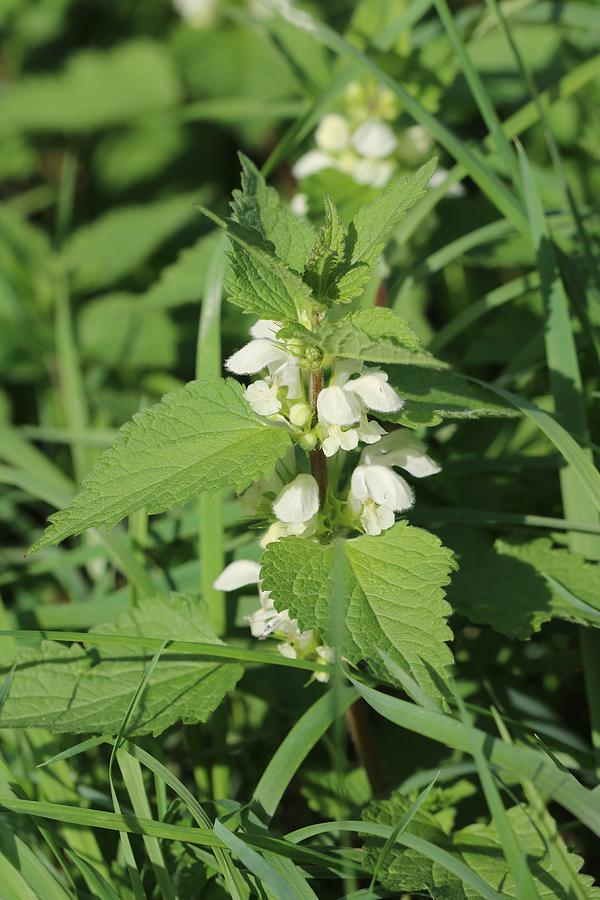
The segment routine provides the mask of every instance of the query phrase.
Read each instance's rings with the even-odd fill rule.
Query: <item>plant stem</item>
[[[379,750],[364,701],[358,700],[345,712],[345,719],[347,727],[355,747],[358,758],[366,773],[373,793],[377,793],[382,790],[386,782]]]
[[[326,460],[323,452],[321,448],[311,451],[310,456],[311,472],[318,484],[321,506],[325,502],[327,491],[327,473]],[[310,378],[310,400],[313,411],[316,412],[318,396],[323,386],[323,371],[321,369],[311,371]]]
[[[345,717],[346,724],[356,750],[357,756],[367,775],[369,782],[374,793],[378,792],[385,784],[382,764],[374,734],[368,717],[368,713],[363,701],[359,700],[346,710]],[[310,452],[311,471],[319,486],[321,505],[325,501],[327,490],[327,470],[325,457],[321,449],[316,449]],[[318,396],[323,387],[323,371],[320,369],[311,371],[310,380],[310,401],[312,408],[316,413]]]

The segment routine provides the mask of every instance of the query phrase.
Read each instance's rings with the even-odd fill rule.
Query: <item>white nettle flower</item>
[[[388,383],[388,374],[380,370],[364,368],[360,361],[346,360],[336,365],[329,386],[321,391],[317,400],[317,410],[320,423],[327,425],[349,426],[358,422],[368,409],[381,412],[396,412],[403,407],[404,401]],[[353,379],[351,375],[359,375]]]
[[[218,0],[173,0],[173,5],[182,18],[195,27],[207,27],[215,21],[217,13]]]
[[[351,139],[352,146],[362,156],[372,160],[380,160],[389,156],[396,150],[397,140],[393,130],[389,125],[378,119],[370,119],[358,127],[354,132]]]
[[[383,187],[387,184],[395,169],[395,165],[392,161],[386,160],[358,159],[353,165],[352,170],[352,175],[354,179],[358,184],[369,185],[375,187]]]
[[[376,535],[391,527],[395,521],[395,513],[405,511],[413,506],[414,496],[412,489],[403,478],[384,465],[365,465],[361,464],[353,472],[348,500],[351,510],[358,515],[365,532],[370,535]]]
[[[314,476],[307,474],[300,474],[280,492],[273,504],[273,510],[277,518],[283,523],[296,525],[306,523],[315,516],[319,508],[319,488]]]
[[[288,610],[278,612],[275,608],[269,592],[263,590],[260,586],[260,575],[261,567],[259,563],[249,560],[237,560],[227,566],[215,581],[213,585],[217,590],[230,591],[255,583],[258,587],[260,606],[256,611],[247,617],[252,635],[261,640],[273,635],[285,640],[294,639],[300,634],[296,620],[290,620]]]
[[[425,444],[411,432],[406,429],[398,429],[391,432],[381,439],[376,446],[364,448],[361,457],[361,463],[368,465],[381,465],[389,468],[396,466],[405,470],[415,477],[420,478],[438,474],[442,469],[427,453]]]
[[[292,167],[292,173],[297,180],[301,180],[327,168],[337,168],[336,160],[329,154],[317,149],[312,149],[298,159]]]
[[[281,403],[277,395],[280,388],[287,387],[287,398],[291,400],[302,397],[301,376],[297,360],[292,354],[276,341],[277,334],[281,327],[280,323],[270,320],[258,320],[251,329],[252,340],[231,356],[226,362],[227,370],[238,375],[250,375],[259,373],[266,368],[270,376],[247,387],[244,395],[255,412],[260,415],[273,415],[280,411]]]
[[[304,193],[298,192],[290,199],[290,207],[292,211],[296,216],[301,217],[308,215],[309,207],[308,196]]]
[[[335,153],[340,152],[346,149],[350,140],[350,127],[347,119],[342,115],[335,113],[331,113],[324,116],[320,121],[315,133],[315,141],[318,148],[326,153]]]
[[[296,524],[292,523],[286,523],[279,521],[272,523],[262,537],[259,543],[262,549],[266,549],[268,545],[284,537],[290,536],[305,537],[310,537],[315,533],[317,524],[315,516],[306,522]]]

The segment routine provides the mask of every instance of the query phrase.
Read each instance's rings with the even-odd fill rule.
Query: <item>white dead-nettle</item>
[[[213,24],[216,19],[217,13],[218,0],[173,0],[173,5],[182,18],[194,27],[201,28],[205,28]]]
[[[397,146],[397,140],[393,130],[387,123],[377,119],[370,119],[362,124],[354,131],[351,141],[353,147],[360,155],[368,159],[379,160],[389,156],[394,152]]]
[[[396,166],[395,160],[389,158],[396,150],[397,140],[391,127],[383,121],[372,118],[362,123],[353,132],[348,119],[338,113],[329,113],[322,118],[315,132],[315,148],[310,150],[296,161],[292,169],[294,176],[300,180],[327,168],[337,169],[348,174],[359,184],[383,187],[389,180]]]
[[[434,475],[440,472],[441,468],[427,453],[425,444],[408,429],[396,429],[381,439],[377,446],[364,448],[361,457],[361,463],[368,465],[383,465],[387,467],[400,467],[415,477],[420,478]]]
[[[437,474],[441,467],[427,455],[425,444],[409,431],[398,429],[386,435],[376,445],[364,448],[361,457],[361,464],[354,470],[348,502],[353,512],[358,515],[367,534],[376,535],[394,525],[395,513],[406,511],[414,504],[413,490],[401,476],[392,471],[392,467],[399,467],[419,478]]]
[[[302,218],[308,214],[309,208],[308,196],[304,193],[298,192],[290,199],[290,208],[295,215]]]
[[[301,399],[302,395],[302,387],[301,376],[296,357],[275,339],[282,325],[271,320],[260,320],[249,330],[253,339],[230,357],[226,362],[226,368],[231,372],[238,375],[246,375],[257,374],[264,369],[268,369],[268,377],[260,380],[248,386],[245,391],[245,397],[256,414],[268,416],[277,414],[283,407],[278,395],[280,388],[287,388],[287,400]]]
[[[361,465],[353,471],[348,502],[352,511],[357,514],[366,533],[370,535],[377,535],[394,525],[396,513],[405,511],[413,506],[414,498],[413,491],[405,480],[391,469],[383,465]]]
[[[297,525],[307,522],[315,516],[319,508],[319,488],[317,482],[313,476],[308,474],[300,474],[290,483],[285,486],[273,503],[273,510],[277,518],[283,523]]]
[[[246,617],[253,637],[262,640],[272,637],[280,641],[278,651],[287,658],[306,658],[314,655],[317,662],[328,664],[334,660],[334,650],[319,644],[314,631],[310,630],[302,632],[299,628],[297,620],[290,618],[288,610],[276,611],[270,592],[262,590],[260,583],[260,564],[250,560],[237,560],[227,566],[213,584],[217,590],[232,591],[248,585],[257,585],[260,604],[259,608]],[[329,680],[328,672],[317,672],[314,678],[323,683]]]
[[[367,418],[367,410],[379,412],[397,412],[403,405],[403,400],[389,384],[387,374],[381,370],[365,368],[361,362],[356,360],[345,360],[336,364],[329,385],[321,391],[317,399],[317,409],[322,440],[322,448],[326,456],[332,456],[338,449],[349,450],[354,449],[360,441],[369,444],[376,443],[385,432],[379,424]]]

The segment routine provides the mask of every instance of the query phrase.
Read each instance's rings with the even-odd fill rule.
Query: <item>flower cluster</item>
[[[330,168],[348,174],[357,184],[378,188],[384,188],[399,169],[417,165],[433,147],[433,141],[421,125],[412,125],[399,132],[392,125],[399,115],[400,109],[395,96],[390,90],[369,82],[365,83],[353,82],[347,88],[343,96],[341,111],[328,113],[320,121],[314,134],[315,146],[299,158],[291,169],[298,182],[322,170]],[[308,205],[307,195],[298,192],[291,200],[292,209],[299,215],[305,215]],[[430,182],[430,189],[445,181],[448,171],[439,165]],[[464,196],[464,188],[459,184],[450,187],[449,196]]]
[[[252,636],[262,640],[272,636],[279,640],[278,649],[284,657],[303,659],[313,657],[317,663],[327,664],[333,662],[333,649],[320,644],[313,630],[301,631],[296,620],[290,618],[288,611],[278,612],[275,608],[269,593],[260,587],[260,564],[250,560],[237,560],[226,567],[214,584],[215,588],[226,592],[235,590],[255,583],[258,587],[260,606],[248,619]],[[329,677],[326,671],[315,672],[316,681],[327,682]]]
[[[398,413],[405,402],[389,383],[387,373],[357,360],[329,360],[329,376],[316,395],[311,396],[311,374],[324,360],[315,361],[296,339],[280,338],[281,324],[261,319],[251,329],[252,340],[229,358],[225,365],[233,374],[259,376],[245,388],[245,397],[254,412],[288,429],[295,442],[306,451],[321,451],[326,458],[351,451],[364,444],[357,467],[353,471],[347,488],[332,505],[327,498],[323,507],[319,484],[313,475],[297,470],[295,452],[291,450],[270,478],[251,487],[242,500],[249,514],[271,521],[259,542],[263,548],[285,536],[317,537],[335,528],[377,535],[394,525],[396,514],[407,511],[414,503],[413,489],[395,469],[401,469],[418,479],[439,472],[439,467],[427,454],[424,443],[405,427],[388,432],[373,416]],[[277,611],[269,594],[260,587],[260,565],[242,559],[227,567],[214,585],[225,592],[250,584],[258,584],[260,606],[248,619],[252,634],[260,639],[276,637],[280,652],[289,657],[330,661],[331,652],[312,630],[303,632],[287,610]],[[319,383],[324,371],[319,367]],[[321,681],[327,673],[318,673]]]

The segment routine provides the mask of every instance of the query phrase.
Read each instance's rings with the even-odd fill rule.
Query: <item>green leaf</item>
[[[378,872],[378,881],[388,890],[403,892],[414,892],[427,891],[432,883],[432,870],[435,863],[413,849],[394,847],[388,851]],[[412,805],[408,798],[399,793],[394,793],[388,799],[372,801],[363,813],[363,820],[393,827],[408,813]],[[446,835],[433,815],[422,807],[413,816],[405,830],[446,850],[451,850],[451,839]],[[364,841],[366,867],[371,871],[375,870],[379,862],[384,840],[369,836]]]
[[[478,624],[487,624],[508,637],[526,640],[545,623],[555,617],[600,626],[600,581],[597,565],[568,550],[555,548],[549,538],[540,538],[527,542],[499,540],[493,544],[477,528],[455,527],[439,531],[443,541],[455,551],[459,562],[459,569],[448,591],[448,600],[459,612]]]
[[[267,185],[265,179],[253,163],[245,155],[240,154],[242,169],[242,191],[234,190],[232,207],[234,219],[240,224],[256,230],[265,240],[273,245],[276,256],[297,272],[302,271],[315,238],[313,228],[307,220],[296,216],[286,204],[282,202],[277,190]]]
[[[304,278],[313,290],[317,298],[322,302],[338,298],[339,294],[336,284],[338,274],[340,269],[344,264],[346,244],[345,229],[333,200],[328,194],[323,197],[324,209],[324,220],[305,267]]]
[[[225,278],[225,289],[229,300],[246,312],[278,321],[305,319],[311,306],[312,295],[310,289],[300,277],[275,256],[273,245],[265,240],[258,231],[231,220],[223,221],[204,209],[205,214],[226,230],[235,248],[229,255],[230,265]]]
[[[349,315],[340,321],[325,328],[323,336],[322,346],[325,353],[344,358],[354,358],[378,363],[397,364],[408,364],[444,368],[446,364],[437,360],[423,348],[422,344],[409,323],[390,309],[381,307],[361,309]]]
[[[497,398],[483,387],[476,384],[457,373],[446,371],[438,371],[429,367],[405,365],[388,369],[390,383],[405,400],[405,406],[396,414],[382,415],[380,417],[408,426],[435,425],[447,418],[513,417],[520,415],[518,411],[502,398]]]
[[[63,71],[58,74],[48,73],[25,78],[0,97],[0,118],[7,129],[18,130],[80,133],[124,122],[128,124],[132,119],[170,107],[177,102],[179,91],[176,74],[169,56],[159,44],[144,40],[127,42],[108,51],[84,51],[71,57]]]
[[[517,898],[521,896],[504,860],[500,837],[494,825],[473,824],[454,834],[454,849],[464,860],[466,864],[504,897]],[[549,850],[526,808],[516,806],[507,811],[507,818],[518,842],[520,848],[524,851],[537,893],[541,899],[553,900],[568,896],[554,870]],[[475,900],[479,895],[470,887],[439,871],[435,871],[436,887],[432,892],[432,896],[442,898],[467,898]],[[591,876],[580,876],[580,883],[587,896],[597,896]],[[574,854],[568,854],[576,871],[580,870],[583,860]]]
[[[269,424],[255,415],[244,398],[242,385],[231,379],[210,378],[203,382],[192,382],[135,417],[122,428],[115,444],[101,455],[92,473],[83,483],[81,490],[67,507],[50,517],[51,525],[30,552],[61,541],[90,527],[110,527],[143,506],[149,514],[163,512],[205,491],[212,493],[226,487],[240,491],[260,477],[269,477],[278,458],[285,452],[290,442],[286,430]]]
[[[338,283],[339,298],[343,302],[349,301],[360,294],[370,277],[372,271],[392,232],[400,223],[410,208],[423,196],[437,164],[437,159],[433,158],[413,174],[399,179],[390,187],[360,209],[351,222],[348,231],[348,240],[351,246],[350,263],[351,267]]]
[[[139,641],[140,637],[220,643],[208,626],[206,609],[200,601],[190,596],[173,594],[168,597],[146,598],[135,608],[122,614],[115,623],[92,629],[94,634],[135,635],[138,640],[133,644],[122,643],[87,649],[75,644],[68,648],[53,642],[43,642],[40,647],[19,650],[12,688],[0,719],[2,727],[42,727],[59,733],[117,733],[134,694],[146,669],[153,650]],[[236,664],[201,660],[170,651],[166,646],[145,689],[143,701],[137,706],[129,724],[129,734],[159,734],[176,721],[191,723],[204,722],[241,677],[243,668]]]
[[[301,791],[310,809],[324,819],[341,819],[348,818],[371,799],[372,793],[365,770],[361,766],[344,772],[337,771],[311,770],[302,772]]]
[[[88,225],[83,226],[71,235],[65,249],[65,262],[72,272],[73,283],[76,290],[87,291],[103,289],[117,282],[135,269],[157,249],[164,241],[190,221],[196,214],[189,194],[151,203],[112,210]]]
[[[198,303],[203,295],[205,284],[210,267],[222,236],[219,231],[213,231],[198,240],[195,244],[183,250],[174,262],[162,270],[158,279],[140,298],[151,309],[166,309],[185,304]]]
[[[363,536],[343,542],[339,560],[335,558],[336,545],[321,545],[309,540],[297,538],[283,539],[269,546],[263,557],[262,586],[271,593],[278,609],[289,609],[292,617],[297,619],[302,630],[314,628],[326,637],[332,628],[331,613],[335,599],[343,603],[344,625],[340,626],[341,638],[341,655],[353,664],[365,660],[377,675],[389,680],[391,676],[382,660],[381,651],[385,651],[431,695],[440,696],[446,677],[446,668],[453,660],[446,643],[453,636],[445,621],[450,609],[444,598],[444,588],[454,565],[451,552],[432,534],[400,522],[379,537]]]

